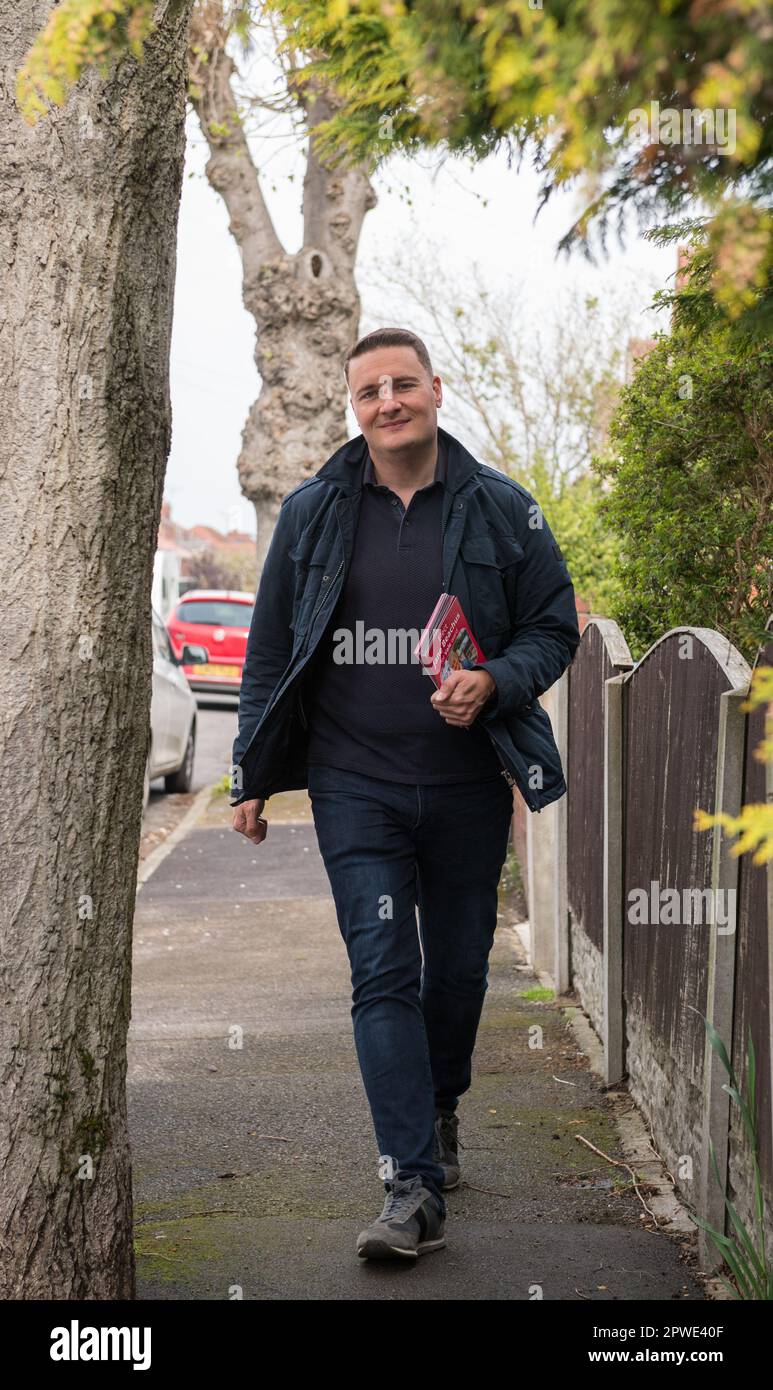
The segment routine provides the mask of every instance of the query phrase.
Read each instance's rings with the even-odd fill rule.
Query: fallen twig
[[[505,1198],[509,1198],[514,1195],[511,1193],[504,1193],[489,1189],[484,1189],[473,1185],[464,1180],[464,1185],[468,1190],[475,1191],[488,1195],[499,1196]]]
[[[654,1214],[648,1206],[641,1193],[638,1186],[634,1170],[626,1163],[613,1159],[602,1151],[581,1135],[575,1135],[576,1140],[582,1142],[594,1152],[600,1156],[607,1162],[611,1164],[625,1169],[630,1173],[634,1188],[638,1197],[644,1208],[658,1229],[660,1228],[660,1224]]]

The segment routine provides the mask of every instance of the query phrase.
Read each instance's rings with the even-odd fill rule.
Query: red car
[[[193,643],[206,649],[209,661],[195,664],[183,664],[182,668],[192,690],[208,694],[225,693],[237,695],[240,687],[248,637],[255,599],[255,594],[241,591],[192,590],[183,594],[169,614],[166,626],[175,654],[180,658],[184,645]]]

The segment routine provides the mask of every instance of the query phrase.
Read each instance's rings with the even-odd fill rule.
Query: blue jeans
[[[420,1176],[446,1211],[441,1189],[444,1171],[432,1156],[436,1109],[454,1110],[471,1083],[472,1056],[487,985],[488,959],[496,926],[498,885],[507,850],[512,812],[512,792],[502,777],[443,785],[403,784],[333,767],[310,765],[308,786],[317,836],[351,967],[354,1041],[381,1157],[391,1156],[393,1166],[381,1163],[382,1178]]]

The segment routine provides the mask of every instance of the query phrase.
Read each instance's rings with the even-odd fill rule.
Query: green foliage
[[[735,163],[752,168],[770,146],[764,124],[764,82],[771,55],[771,36],[762,0],[730,0],[719,8],[668,0],[553,0],[544,10],[501,0],[482,6],[470,0],[390,0],[268,0],[289,24],[287,46],[313,54],[312,73],[332,80],[345,104],[325,129],[326,146],[338,153],[345,149],[358,156],[383,154],[384,117],[392,117],[391,140],[404,145],[441,140],[464,152],[485,153],[511,134],[552,140],[547,166],[560,181],[604,157],[615,144],[610,131],[623,143],[630,111],[655,99],[679,106],[733,105],[737,116]]]
[[[754,1205],[756,1225],[756,1244],[726,1193],[725,1185],[720,1174],[713,1141],[709,1146],[715,1174],[734,1233],[734,1239],[718,1231],[693,1211],[693,1218],[709,1235],[737,1283],[734,1288],[725,1278],[721,1281],[732,1298],[749,1301],[766,1301],[773,1298],[773,1271],[767,1259],[765,1243],[765,1209],[760,1177],[756,1115],[756,1061],[751,1029],[748,1033],[747,1075],[750,1101],[743,1096],[725,1046],[720,1036],[705,1015],[701,1014],[712,1049],[719,1058],[730,1079],[730,1085],[723,1084],[722,1088],[739,1108],[753,1163],[754,1179]]]
[[[743,349],[767,337],[773,328],[773,264],[767,259],[755,264],[753,254],[743,270],[743,316],[727,313],[726,302],[733,297],[733,273],[729,274],[717,236],[717,220],[703,217],[686,219],[651,230],[645,236],[659,246],[677,245],[689,255],[689,263],[685,271],[686,281],[670,290],[662,290],[655,296],[654,305],[660,308],[670,308],[674,323],[696,333],[721,324],[729,327],[728,346]],[[736,259],[743,256],[746,244],[742,234],[733,249]],[[731,270],[738,271],[737,263]]]
[[[773,415],[773,345],[741,339],[716,310],[700,304],[701,286],[692,279],[670,335],[659,335],[655,349],[640,363],[633,382],[624,388],[610,428],[610,452],[594,462],[595,471],[608,487],[600,509],[620,541],[611,569],[611,615],[619,622],[636,659],[666,630],[686,624],[713,627],[725,634],[751,662],[762,640],[773,597],[773,464],[771,430]]]
[[[107,74],[115,60],[128,52],[140,58],[143,43],[153,29],[153,0],[63,0],[52,10],[47,23],[27,55],[25,62],[17,75],[17,100],[23,115],[31,123],[47,111],[47,103],[62,104],[71,88],[87,67],[93,66],[103,75]]]
[[[586,600],[592,613],[598,616],[608,616],[615,601],[616,587],[610,576],[618,556],[619,541],[606,519],[602,509],[603,493],[601,482],[593,473],[583,473],[572,479],[559,475],[551,480],[546,469],[539,465],[531,469],[527,480],[521,472],[517,477],[540,502],[550,526],[564,555],[577,598]]]
[[[502,0],[484,5],[469,0],[268,0],[268,7],[281,13],[289,32],[284,46],[311,56],[300,80],[321,79],[335,88],[341,104],[332,117],[315,128],[320,150],[332,159],[362,159],[376,164],[397,149],[410,153],[426,145],[441,145],[479,160],[501,145],[512,155],[530,154],[543,178],[543,201],[560,187],[581,179],[587,206],[560,244],[586,243],[592,225],[604,236],[610,220],[621,229],[629,205],[646,226],[700,198],[716,214],[714,230],[725,271],[725,308],[732,316],[742,312],[748,276],[753,282],[771,261],[771,224],[765,205],[773,184],[773,128],[767,106],[773,35],[767,0],[723,0],[723,4],[696,4],[689,0],[550,0],[543,8]],[[722,112],[727,127],[687,129],[682,112]],[[658,115],[674,111],[676,125],[663,124]]]
[[[735,857],[754,851],[752,863],[760,866],[773,861],[773,804],[764,802],[744,804],[736,818],[725,812],[711,814],[700,808],[694,811],[694,829],[701,831],[717,826],[724,827],[728,835],[739,837],[730,852]],[[750,694],[742,709],[747,712],[762,704],[767,704],[765,737],[752,754],[758,761],[773,763],[773,666],[757,666],[753,673]]]

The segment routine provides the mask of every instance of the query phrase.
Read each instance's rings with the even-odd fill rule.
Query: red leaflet
[[[472,632],[458,599],[452,595],[442,593],[414,650],[414,654],[439,688],[452,670],[465,668],[464,662],[474,665],[486,659]]]

